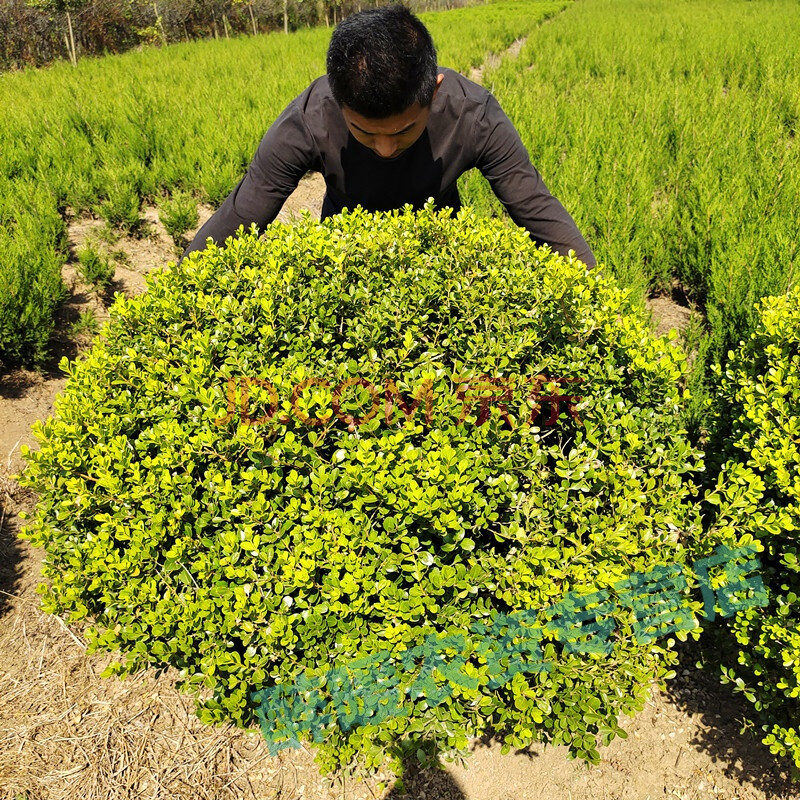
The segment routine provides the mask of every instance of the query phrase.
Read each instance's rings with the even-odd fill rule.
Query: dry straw
[[[364,784],[353,780],[328,781],[320,776],[310,749],[290,750],[271,757],[262,736],[232,727],[211,727],[200,722],[194,714],[194,699],[175,690],[177,671],[170,669],[158,675],[153,669],[126,679],[99,677],[104,668],[115,659],[111,654],[87,654],[81,626],[68,626],[61,618],[41,612],[36,587],[40,581],[42,552],[17,539],[19,510],[33,510],[34,496],[21,490],[12,479],[11,453],[7,464],[0,462],[0,736],[0,800],[156,800],[260,800],[297,798],[372,800],[383,795],[374,780]]]

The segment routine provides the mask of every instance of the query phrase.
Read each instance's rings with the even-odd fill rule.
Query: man
[[[452,70],[438,66],[432,37],[418,18],[400,4],[359,12],[343,20],[333,32],[327,55],[327,75],[318,78],[284,110],[263,137],[247,173],[216,212],[200,230],[183,255],[205,247],[208,236],[220,244],[242,224],[247,228],[254,221],[260,229],[275,219],[285,201],[308,170],[321,172],[326,183],[321,219],[359,205],[369,211],[392,210],[410,202],[416,210],[431,196],[438,207],[461,208],[456,179],[468,169],[479,168],[516,224],[528,230],[536,243],[547,243],[562,255],[571,250],[590,267],[597,265],[592,252],[564,207],[547,189],[512,124],[491,93]]]

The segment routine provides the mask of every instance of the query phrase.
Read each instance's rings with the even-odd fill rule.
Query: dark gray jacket
[[[317,79],[286,107],[264,135],[246,174],[217,211],[200,230],[183,255],[203,249],[209,236],[219,245],[243,223],[246,229],[254,221],[260,229],[275,219],[285,201],[309,169],[323,174],[327,189],[322,208],[322,219],[359,204],[369,211],[391,210],[409,203],[420,209],[428,197],[433,197],[438,207],[461,208],[456,179],[468,169],[479,168],[515,223],[529,231],[536,243],[549,243],[554,250],[565,255],[570,249],[589,266],[595,266],[596,260],[567,210],[549,191],[533,164],[514,126],[489,91],[449,68],[438,68],[445,76],[433,101],[427,126],[419,140],[397,158],[385,161],[353,138],[331,93],[326,75]]]

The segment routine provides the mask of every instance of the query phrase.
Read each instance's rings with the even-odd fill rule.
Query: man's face
[[[402,113],[378,119],[364,117],[346,106],[341,107],[342,113],[348,128],[355,139],[381,157],[387,159],[397,158],[417,141],[425,130],[430,113],[430,106],[423,108],[417,100]],[[434,94],[434,99],[444,76],[439,73]]]

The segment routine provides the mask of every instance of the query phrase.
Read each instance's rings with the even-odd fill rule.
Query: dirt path
[[[259,734],[205,726],[193,714],[193,701],[175,691],[173,670],[156,677],[152,670],[124,680],[99,676],[112,657],[86,654],[81,628],[40,612],[35,588],[40,578],[42,554],[15,538],[21,524],[17,514],[34,503],[9,477],[21,469],[20,445],[34,446],[31,424],[52,414],[54,398],[66,383],[57,366],[59,355],[73,357],[90,343],[59,334],[56,339],[56,358],[42,377],[22,369],[0,379],[0,498],[4,505],[0,522],[0,800],[67,800],[251,798],[368,800],[399,797],[392,788],[381,789],[377,780],[331,787],[319,775],[308,750],[287,750],[272,758]],[[502,757],[499,742],[474,741],[467,768],[449,764],[443,773],[422,773],[411,777],[408,797],[419,800],[654,800],[661,797],[682,800],[791,800],[800,796],[765,749],[738,735],[742,708],[712,676],[694,669],[694,654],[685,652],[679,674],[665,694],[655,689],[645,711],[633,719],[621,718],[629,739],[616,741],[600,752],[604,761],[594,769],[566,758],[566,749],[537,746]],[[153,209],[146,212],[152,234],[144,239],[121,239],[112,246],[123,254],[113,289],[134,295],[144,289],[144,274],[177,255]],[[89,308],[101,322],[108,314],[105,305],[81,285],[72,266],[63,272],[73,292],[57,323],[62,332]],[[287,202],[279,218],[286,222],[302,207],[319,214],[325,184],[319,175],[308,175]],[[686,325],[690,311],[667,298],[649,300],[661,333]],[[76,249],[101,223],[78,219],[70,227],[71,244]],[[200,225],[212,211],[203,208]]]

